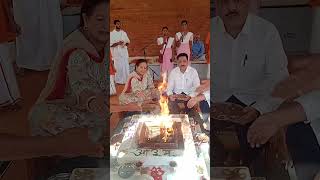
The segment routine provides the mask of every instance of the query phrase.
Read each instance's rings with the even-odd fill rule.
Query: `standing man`
[[[249,167],[259,154],[261,149],[254,149],[249,146],[246,137],[249,125],[258,118],[259,115],[270,112],[280,105],[281,99],[271,98],[271,92],[275,84],[284,79],[288,76],[287,65],[287,59],[279,33],[273,24],[249,12],[251,0],[216,0],[217,10],[217,17],[212,19],[213,33],[213,66],[212,97],[213,102],[229,102],[238,104],[244,107],[243,114],[239,119],[237,123],[231,122],[222,122],[227,126],[235,126],[241,148],[241,155],[244,165]]]
[[[110,41],[111,51],[114,62],[114,66],[117,71],[115,75],[115,82],[119,84],[125,84],[127,81],[129,74],[129,58],[127,46],[129,45],[130,41],[128,37],[126,32],[121,29],[121,24],[119,20],[114,20],[115,29],[111,32],[110,37]]]
[[[14,13],[16,21],[20,25],[22,30],[20,35],[17,39],[16,43],[17,49],[17,58],[16,62],[18,67],[23,73],[23,69],[29,69],[39,71],[50,70],[53,60],[55,60],[57,55],[61,54],[63,43],[63,27],[62,16],[60,6],[60,0],[31,0],[29,1],[14,1]]]
[[[12,7],[12,0],[2,0],[0,3],[0,24],[1,22],[0,29],[0,110],[17,110],[21,108],[18,102],[21,98],[19,88],[16,80],[16,76],[13,67],[13,62],[15,58],[10,55],[10,49],[14,46],[14,42],[19,32],[19,28],[16,24],[13,16]]]

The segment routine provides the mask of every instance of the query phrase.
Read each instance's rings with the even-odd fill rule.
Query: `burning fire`
[[[165,96],[163,96],[163,94],[165,91],[167,87],[167,74],[165,73],[163,73],[162,76],[163,79],[161,84],[159,85],[158,89],[160,93],[160,98],[159,102],[161,109],[161,115],[169,115],[168,100],[169,99]]]
[[[162,140],[165,142],[167,142],[170,136],[172,136],[174,131],[173,130],[173,122],[163,122],[165,121],[161,122],[160,127],[160,133],[163,135]]]

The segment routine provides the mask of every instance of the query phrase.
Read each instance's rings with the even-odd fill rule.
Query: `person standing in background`
[[[34,0],[24,1],[18,0],[20,1],[14,1],[14,13],[17,23],[21,26],[22,30],[21,36],[18,37],[16,42],[17,48],[17,59],[16,61],[18,69],[19,69],[23,72],[24,69],[29,69],[39,71],[49,70],[53,61],[62,49],[63,41],[63,33],[62,16],[60,6],[60,0]]]
[[[116,95],[117,91],[116,93],[115,78],[116,70],[114,66],[114,62],[113,61],[111,51],[110,53],[109,66],[110,82],[110,95]]]
[[[126,32],[121,29],[121,25],[120,20],[115,20],[114,22],[115,28],[110,34],[110,40],[111,52],[113,57],[115,68],[117,71],[115,75],[115,82],[118,84],[125,84],[127,81],[129,74],[129,58],[127,46],[129,45],[130,41],[128,37]]]
[[[208,32],[206,38],[205,43],[206,59],[208,65],[207,78],[210,79],[210,50],[211,52],[210,47],[210,32]]]
[[[187,54],[188,58],[189,59],[190,59],[192,50],[193,38],[193,33],[188,31],[188,24],[187,20],[183,20],[182,22],[181,20],[181,32],[176,33],[176,37],[177,55],[183,53]]]
[[[13,66],[14,57],[10,56],[10,50],[13,46],[13,42],[15,41],[17,34],[19,34],[19,26],[15,22],[12,10],[12,0],[2,0],[0,3],[0,20],[1,24],[0,29],[0,109],[5,110],[17,110],[21,108],[20,105],[17,104],[21,97],[16,78]]]
[[[162,30],[163,36],[158,38],[157,41],[158,46],[161,46],[160,54],[164,55],[163,56],[163,61],[161,64],[161,70],[162,74],[165,73],[169,74],[173,68],[173,63],[174,51],[172,50],[174,46],[174,39],[173,37],[169,37],[168,33],[169,33],[168,27],[163,27]]]

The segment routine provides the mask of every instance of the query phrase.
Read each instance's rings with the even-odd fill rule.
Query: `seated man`
[[[279,97],[287,101],[277,110],[259,117],[251,126],[248,132],[248,140],[252,147],[264,144],[282,128],[287,128],[286,137],[286,142],[293,161],[298,179],[312,179],[320,168],[320,152],[319,139],[320,125],[318,121],[320,119],[320,115],[318,106],[320,101],[320,80],[319,61],[320,55],[312,55],[312,56],[300,58],[296,67],[300,69],[292,74],[286,79],[276,85],[272,93],[273,97]]]
[[[213,97],[212,101],[215,103],[227,102],[239,105],[243,107],[242,115],[235,121],[216,121],[213,126],[221,132],[230,127],[236,130],[240,146],[240,155],[237,157],[235,165],[239,165],[238,160],[242,160],[242,166],[251,167],[255,175],[261,176],[265,176],[265,168],[253,165],[258,162],[262,148],[258,149],[251,148],[248,144],[246,136],[248,128],[260,115],[270,112],[281,104],[281,99],[271,97],[271,92],[275,84],[288,77],[287,64],[287,59],[279,33],[274,25],[250,12],[251,0],[244,0],[238,1],[232,0],[228,1],[218,0],[216,2],[217,17],[213,18],[211,24],[213,28],[212,33],[214,41],[212,47],[213,73],[212,88],[214,92],[212,92]]]
[[[197,88],[196,92],[198,95],[190,99],[187,104],[187,107],[191,109],[192,108],[197,104],[199,103],[203,118],[203,120],[206,125],[206,127],[203,126],[203,123],[200,123],[200,129],[201,127],[202,131],[209,130],[210,126],[209,124],[210,112],[210,81],[204,81],[204,83],[200,86]]]
[[[194,38],[193,44],[192,47],[192,55],[191,60],[194,61],[204,61],[206,60],[205,55],[205,49],[204,44],[200,39],[200,35],[201,34],[197,33]]]
[[[187,106],[187,101],[191,98],[189,97],[194,96],[196,88],[200,85],[200,80],[197,71],[193,68],[189,66],[188,58],[188,54],[182,53],[177,56],[177,61],[178,67],[174,68],[171,72],[168,78],[168,85],[167,90],[166,92],[169,97],[169,106],[170,114],[180,114],[182,108],[184,112],[189,114],[190,110]]]
[[[320,156],[319,135],[320,129],[319,123],[320,115],[318,106],[320,101],[320,91],[316,90],[304,95],[289,103],[275,111],[261,116],[251,125],[247,135],[248,141],[252,147],[256,147],[262,144],[264,144],[282,128],[287,127],[286,139],[288,148],[294,164],[297,176],[299,180],[309,179],[313,179],[318,171],[320,170]]]

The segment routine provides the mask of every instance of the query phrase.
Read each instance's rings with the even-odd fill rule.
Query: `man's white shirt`
[[[205,99],[210,107],[210,90],[208,90],[203,93],[203,94],[205,98]]]
[[[194,97],[195,95],[195,91],[198,86],[200,86],[200,79],[198,75],[197,70],[192,67],[188,66],[185,72],[183,73],[181,72],[179,67],[174,68],[170,73],[168,80],[167,95],[178,94],[184,93],[190,96]]]
[[[222,19],[218,17],[213,18],[211,23],[213,27],[213,45],[211,49],[213,69],[213,77],[211,86],[212,102],[223,102],[233,95],[237,97],[241,101],[247,105],[255,102],[256,103],[252,106],[262,113],[270,112],[279,106],[282,100],[273,98],[269,96],[275,84],[284,79],[288,76],[287,65],[287,59],[280,36],[274,25],[263,19],[254,15],[249,14],[242,30],[236,39],[232,38],[226,31]]]

